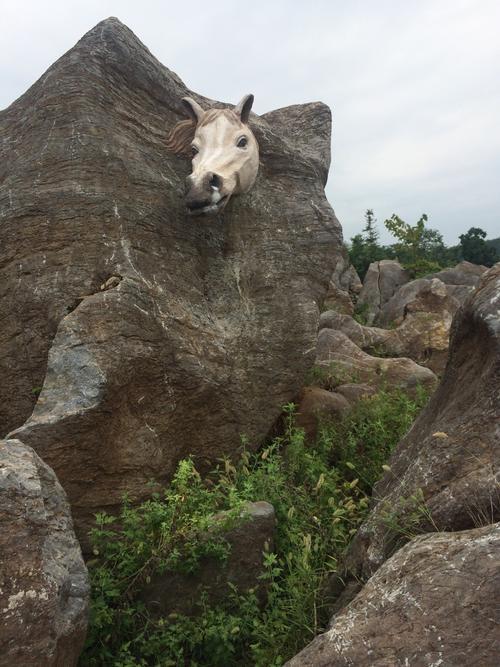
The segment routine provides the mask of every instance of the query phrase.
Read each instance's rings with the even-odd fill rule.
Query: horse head
[[[192,172],[187,179],[186,205],[189,213],[193,215],[218,213],[225,207],[232,195],[247,192],[255,182],[259,164],[259,153],[258,144],[248,124],[248,120],[254,97],[248,94],[232,109],[213,109],[205,110],[194,100],[188,97],[181,99],[190,118],[177,124],[170,133],[167,143],[167,148],[178,154],[189,154],[192,158]]]

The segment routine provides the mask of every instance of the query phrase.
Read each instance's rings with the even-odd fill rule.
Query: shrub
[[[92,537],[95,558],[89,563],[92,585],[91,624],[81,666],[131,667],[136,666],[201,666],[252,665],[267,667],[282,665],[325,627],[330,613],[322,592],[327,578],[337,570],[344,551],[367,512],[369,491],[393,447],[424,401],[422,393],[416,401],[399,392],[384,392],[361,401],[357,408],[338,425],[324,425],[315,446],[305,446],[303,431],[294,426],[294,405],[286,406],[285,433],[257,454],[244,453],[236,464],[226,459],[203,481],[191,460],[181,461],[173,481],[163,493],[134,508],[126,500],[119,519],[100,513]],[[194,572],[205,556],[220,558],[222,567],[229,548],[223,536],[229,525],[238,520],[244,501],[266,500],[274,505],[277,517],[276,551],[264,554],[263,579],[268,583],[266,604],[259,605],[255,591],[233,591],[221,605],[210,606],[205,595],[200,597],[198,618],[172,614],[166,618],[151,618],[140,598],[140,590],[154,574],[175,571]],[[228,512],[225,524],[213,519],[222,509]]]
[[[362,400],[340,420],[324,425],[320,432],[319,438],[325,442],[322,446],[332,446],[332,463],[345,479],[350,479],[354,476],[358,477],[362,486],[367,493],[371,492],[373,485],[382,475],[382,467],[387,461],[395,446],[407,431],[428,399],[428,392],[419,386],[413,397],[400,390],[394,391],[383,390]]]

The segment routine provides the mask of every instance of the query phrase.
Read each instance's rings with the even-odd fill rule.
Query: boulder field
[[[371,511],[351,543],[341,572],[329,582],[339,596],[330,627],[287,664],[291,666],[353,666],[498,665],[497,620],[499,543],[500,263],[490,270],[465,263],[415,281],[396,261],[385,260],[372,264],[362,285],[348,261],[338,221],[324,194],[330,161],[331,113],[323,103],[296,105],[249,118],[262,157],[254,189],[232,200],[218,218],[188,218],[182,194],[191,163],[166,151],[168,131],[183,117],[182,96],[189,95],[206,107],[228,106],[193,93],[116,18],[99,23],[0,116],[0,373],[0,561],[0,667],[71,667],[76,665],[85,638],[89,598],[88,574],[81,553],[89,548],[88,532],[98,511],[116,512],[125,493],[138,502],[171,479],[179,460],[190,455],[203,473],[221,456],[238,454],[243,434],[250,449],[257,450],[275,426],[284,405],[301,395],[298,420],[313,441],[319,412],[340,419],[357,401],[390,384],[411,391],[419,384],[439,389],[394,452],[385,475],[375,487]],[[272,547],[276,526],[274,507],[257,499],[244,510],[244,521],[227,535],[234,549],[224,576],[209,559],[195,578],[161,578],[150,583],[143,596],[152,613],[192,612],[199,590],[208,586],[215,600],[229,584],[260,589],[263,551]],[[324,387],[303,387],[311,366],[335,379],[334,392]],[[366,324],[355,321],[354,301],[366,314]]]
[[[287,664],[291,667],[384,666],[474,665],[496,667],[500,650],[498,600],[500,589],[500,546],[499,535],[500,505],[500,263],[483,274],[475,289],[457,311],[452,322],[448,362],[439,387],[392,455],[385,476],[374,486],[371,512],[354,537],[345,559],[343,572],[332,578],[331,589],[337,596],[336,611],[327,632],[319,636]]]

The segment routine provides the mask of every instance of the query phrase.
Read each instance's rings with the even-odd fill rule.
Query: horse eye
[[[200,151],[194,145],[192,146],[191,147],[191,153],[194,158],[198,153]]]
[[[238,148],[243,148],[247,146],[248,142],[248,140],[246,137],[242,137],[238,140],[237,145]]]

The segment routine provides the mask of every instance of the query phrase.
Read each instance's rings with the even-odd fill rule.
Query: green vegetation
[[[384,246],[379,244],[379,236],[373,211],[368,209],[365,215],[365,225],[361,233],[352,237],[349,249],[350,259],[359,276],[363,280],[370,263],[384,259],[397,259],[416,278],[436,272],[464,260],[489,266],[500,260],[500,255],[495,240],[487,241],[485,232],[479,228],[471,228],[467,233],[460,236],[460,246],[445,247],[442,236],[438,231],[427,227],[428,217],[424,213],[413,226],[394,214],[384,222],[385,228],[397,239],[393,245]]]
[[[493,264],[500,260],[500,257],[495,247],[487,244],[485,240],[487,234],[482,229],[473,227],[465,234],[459,236],[460,240],[461,252],[464,259],[473,263],[486,266],[493,266]]]
[[[237,464],[225,460],[203,480],[190,459],[180,462],[174,481],[163,493],[135,508],[125,501],[119,520],[101,513],[92,535],[95,558],[89,564],[92,583],[91,626],[81,665],[119,667],[146,666],[201,666],[254,665],[262,667],[280,666],[324,628],[330,612],[324,594],[326,579],[339,568],[343,552],[367,512],[369,494],[393,447],[408,428],[425,401],[421,392],[415,400],[399,392],[384,392],[363,400],[340,423],[323,425],[315,445],[305,445],[303,432],[294,426],[294,405],[286,406],[284,434],[255,455],[244,452]],[[254,591],[233,591],[222,604],[212,607],[204,596],[199,600],[200,616],[196,619],[173,614],[166,618],[151,618],[140,598],[140,591],[157,572],[194,572],[206,556],[219,559],[223,568],[229,550],[223,532],[239,518],[244,502],[264,499],[274,505],[277,517],[277,532],[274,552],[265,553],[262,579],[267,585],[267,601],[261,606]],[[213,518],[221,510],[227,511],[225,522]]]
[[[498,255],[499,259],[500,257],[500,237],[493,239],[486,239],[485,242],[488,247],[493,247],[496,251]]]
[[[382,473],[382,466],[385,465],[396,443],[409,429],[414,420],[427,401],[428,395],[424,388],[418,387],[413,397],[402,391],[381,390],[374,397],[362,399],[353,410],[347,413],[343,420],[324,425],[319,436],[319,442],[323,440],[331,445],[334,465],[344,479],[351,479],[351,466],[346,463],[356,461],[355,472],[360,481],[360,487],[368,494]]]
[[[368,313],[369,307],[367,302],[362,304],[356,304],[355,311],[353,317],[355,321],[364,326],[368,325]]]
[[[314,365],[307,375],[306,384],[318,386],[327,390],[332,391],[342,384],[355,383],[359,383],[359,376],[354,369],[345,366],[337,362],[332,362],[327,365]]]
[[[363,279],[371,262],[377,261],[386,258],[386,251],[384,247],[379,245],[379,233],[376,227],[376,220],[372,209],[368,209],[365,214],[365,225],[361,233],[355,236],[351,240],[351,246],[349,252],[351,261],[361,279]]]
[[[400,498],[395,505],[390,504],[386,502],[382,502],[379,510],[379,517],[382,523],[388,530],[388,534],[391,540],[391,554],[396,551],[407,542],[422,533],[424,525],[428,531],[439,532],[439,528],[434,521],[430,512],[425,502],[422,489],[418,488],[411,496]]]

